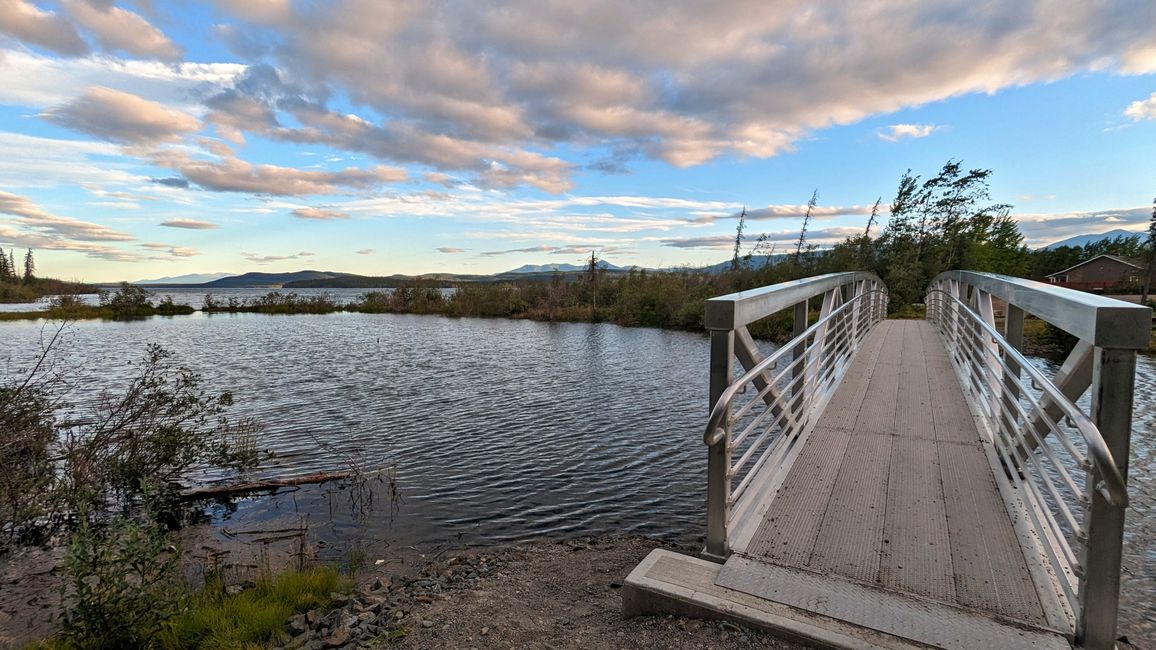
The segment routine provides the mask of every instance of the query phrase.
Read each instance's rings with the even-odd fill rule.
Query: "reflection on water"
[[[82,322],[73,326],[66,345],[79,374],[100,381],[77,382],[72,401],[90,399],[114,377],[124,377],[146,342],[160,342],[205,376],[209,387],[236,393],[235,414],[255,417],[267,426],[261,445],[276,452],[257,473],[278,476],[344,469],[348,458],[394,463],[403,501],[393,515],[387,506],[362,519],[347,506],[350,496],[331,483],[215,508],[214,514],[233,530],[296,523],[301,513],[333,549],[350,542],[421,547],[502,542],[536,537],[625,532],[681,537],[699,536],[704,528],[705,456],[700,434],[707,407],[707,340],[696,334],[595,325],[397,315],[334,314],[325,316],[199,315],[128,322]],[[1154,635],[1147,622],[1156,616],[1156,485],[1152,476],[1153,432],[1156,427],[1156,362],[1142,357],[1138,365],[1136,410],[1130,474],[1132,506],[1128,516],[1122,610],[1124,632],[1134,638]],[[0,367],[14,368],[35,353],[43,323],[0,323]]]
[[[304,297],[323,295],[328,295],[341,304],[350,303],[369,291],[392,291],[392,289],[340,288],[315,289],[311,288],[295,289],[260,288],[159,288],[140,285],[151,294],[154,303],[168,296],[177,304],[186,304],[196,309],[200,309],[206,294],[211,294],[218,302],[227,302],[231,297],[243,301],[259,298],[271,292],[294,293]],[[0,303],[0,312],[22,312],[46,310],[52,295],[37,301],[22,303]],[[99,294],[82,294],[75,297],[85,304],[92,305],[99,304]]]

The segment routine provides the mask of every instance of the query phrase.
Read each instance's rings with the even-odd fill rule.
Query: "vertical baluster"
[[[729,408],[724,420],[725,434],[722,439],[708,448],[707,523],[707,536],[705,554],[716,559],[724,559],[729,555],[728,528],[731,483],[730,478],[731,453],[730,444],[730,417]],[[734,330],[711,330],[710,375],[710,405],[711,411],[733,379]]]
[[[1098,478],[1093,470],[1086,478],[1090,502],[1084,518],[1087,540],[1082,549],[1084,574],[1079,586],[1079,600],[1082,610],[1078,613],[1077,638],[1083,647],[1094,649],[1109,649],[1115,646],[1125,509],[1108,503],[1095,487]],[[1127,349],[1112,349],[1096,347],[1093,368],[1092,399],[1092,417],[1123,476],[1127,480],[1130,442],[1136,351]]]

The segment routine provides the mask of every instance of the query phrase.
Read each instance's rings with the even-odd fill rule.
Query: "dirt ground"
[[[435,598],[406,598],[405,636],[392,643],[376,642],[369,647],[413,649],[454,648],[525,648],[529,649],[610,648],[664,648],[704,650],[714,648],[801,648],[731,624],[665,616],[628,619],[621,618],[621,585],[628,573],[654,548],[665,547],[690,553],[694,549],[673,547],[651,539],[636,537],[600,537],[566,541],[544,541],[499,549],[488,548],[470,552],[503,557],[494,570],[467,587],[449,588]],[[0,566],[0,648],[14,647],[49,634],[54,628],[53,616],[60,610],[60,576],[52,567],[59,560],[51,553],[33,551],[20,562]],[[378,578],[397,580],[420,569],[420,560],[403,567],[393,564],[368,569],[357,581],[367,589]]]
[[[670,648],[703,650],[713,648],[801,648],[732,624],[665,616],[623,619],[621,615],[621,584],[636,564],[661,543],[645,538],[606,537],[564,542],[545,542],[510,548],[499,570],[472,588],[446,592],[441,600],[419,605],[410,620],[418,624],[407,627],[409,634],[393,647],[413,649],[438,648],[523,648],[542,649],[597,648]]]

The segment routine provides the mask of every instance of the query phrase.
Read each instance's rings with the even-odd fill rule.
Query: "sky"
[[[819,195],[809,242],[825,246],[863,231],[871,204],[882,197],[884,211],[906,169],[927,178],[950,159],[991,171],[992,201],[1011,203],[1029,247],[1109,229],[1144,230],[1156,192],[1156,3],[1149,0],[864,1],[518,0],[508,2],[343,0],[217,0],[213,2],[142,0],[0,1],[0,248],[34,250],[40,275],[90,281],[138,280],[189,274],[314,269],[366,274],[495,273],[525,264],[579,263],[592,252],[614,264],[653,267],[709,264],[730,258],[738,212],[746,208],[748,239],[765,233],[780,252],[794,245],[808,198]]]

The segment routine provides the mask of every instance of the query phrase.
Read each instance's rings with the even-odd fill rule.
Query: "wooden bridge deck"
[[[1048,601],[1041,602],[1025,553],[998,488],[979,431],[939,337],[925,321],[884,321],[869,335],[777,490],[768,495],[732,548],[734,553],[713,577],[713,587],[682,585],[715,598],[745,603],[743,607],[776,611],[778,617],[805,612],[805,625],[826,627],[842,625],[876,634],[870,644],[894,647],[912,642],[940,647],[1068,647],[1066,640],[1048,626]],[[657,561],[640,579],[677,582],[675,566]]]

